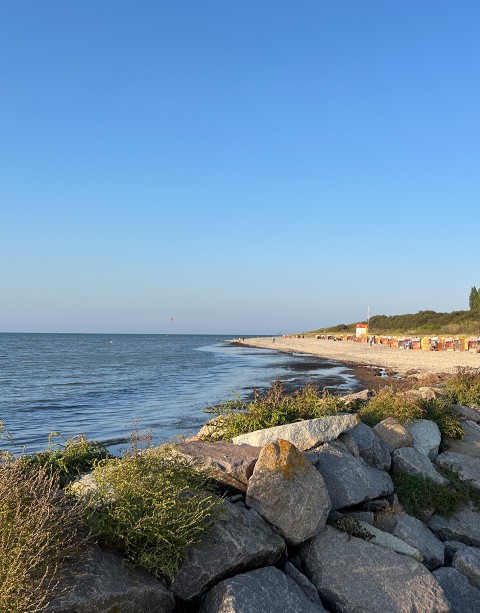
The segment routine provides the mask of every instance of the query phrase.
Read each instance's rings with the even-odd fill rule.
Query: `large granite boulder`
[[[480,489],[480,458],[468,456],[464,454],[451,452],[450,451],[440,454],[435,461],[438,466],[450,469],[457,473],[460,480],[465,482],[468,481],[475,488]]]
[[[480,411],[474,408],[470,408],[462,405],[457,405],[453,404],[453,410],[464,419],[472,421],[475,423],[480,424]]]
[[[480,589],[480,549],[475,547],[464,547],[455,553],[452,563],[453,567],[467,577],[467,578],[472,585],[478,589]]]
[[[438,568],[444,564],[444,544],[427,528],[423,522],[405,513],[378,513],[375,525],[381,529],[385,530],[415,548],[419,550],[422,556],[422,562],[431,570]]]
[[[460,423],[463,431],[463,439],[458,439],[444,438],[444,445],[449,451],[464,454],[473,457],[480,458],[480,425],[471,420],[467,420]]]
[[[388,446],[380,439],[373,429],[361,422],[348,432],[349,436],[353,438],[358,447],[360,457],[369,465],[380,470],[389,470],[391,465],[391,458]]]
[[[437,457],[439,446],[441,442],[441,435],[439,427],[434,421],[423,419],[416,419],[405,424],[413,439],[413,448],[429,458],[433,460]]]
[[[63,568],[58,588],[59,595],[48,606],[47,613],[110,613],[115,610],[124,613],[137,613],[142,610],[152,613],[171,613],[175,606],[174,597],[161,581],[156,579],[143,569],[127,567],[120,556],[104,551],[97,547],[90,547],[79,554],[74,562]]]
[[[413,445],[413,439],[410,433],[404,425],[399,422],[395,417],[388,417],[374,426],[374,430],[381,440],[389,446],[392,450],[403,447],[408,447]]]
[[[285,542],[255,511],[246,509],[240,506],[225,502],[223,515],[204,538],[190,550],[177,573],[171,587],[175,595],[183,600],[190,600],[200,595],[227,576],[267,565],[275,564],[285,551]]]
[[[473,546],[480,547],[480,512],[470,507],[457,512],[450,517],[444,517],[436,513],[428,520],[428,526],[438,537],[444,541],[458,541]]]
[[[274,567],[271,566],[255,570],[224,580],[208,592],[202,600],[200,613],[277,613],[281,612],[302,613],[318,613],[326,611],[321,604],[313,602],[304,592],[291,577]]]
[[[354,458],[343,446],[332,443],[323,446],[318,452],[318,459],[315,466],[324,478],[332,504],[334,510],[360,503],[364,501],[392,494],[394,489],[392,480],[387,473],[368,466],[363,460]]]
[[[253,446],[239,446],[227,441],[210,442],[200,440],[176,444],[174,448],[176,452],[192,460],[212,478],[220,482],[234,487],[242,491],[246,491],[249,478],[252,474],[261,449]]]
[[[296,582],[297,584],[304,592],[315,604],[321,605],[320,597],[316,588],[300,570],[293,564],[289,562],[286,562],[284,572]]]
[[[405,447],[394,450],[392,457],[392,463],[395,471],[408,474],[415,476],[428,478],[440,485],[448,485],[449,481],[438,472],[429,458],[412,447]]]
[[[262,447],[279,439],[287,440],[301,450],[308,450],[322,443],[336,439],[341,433],[349,430],[355,426],[359,420],[358,415],[348,414],[337,414],[337,415],[302,421],[292,423],[261,430],[237,436],[232,439],[233,443],[240,445],[252,445]]]
[[[344,395],[345,396],[339,396],[338,399],[344,402],[346,406],[351,405],[355,403],[363,403],[367,401],[372,397],[373,393],[369,389],[365,389],[358,392]]]
[[[366,540],[373,544],[383,547],[404,555],[408,555],[422,563],[423,557],[418,548],[407,543],[403,540],[395,536],[388,532],[378,529],[378,528],[360,520],[357,520],[358,524],[369,536]]]
[[[246,504],[255,510],[277,529],[289,544],[299,544],[316,534],[325,524],[331,505],[329,495],[324,481],[321,475],[295,446],[281,439],[265,446],[262,450],[248,484]]]
[[[449,605],[438,583],[424,566],[410,557],[398,554],[327,526],[316,537],[301,546],[301,554],[307,575],[319,591],[321,598],[335,610],[344,613],[355,613],[359,612],[380,613],[392,611],[418,613],[448,613]]]
[[[453,568],[441,568],[433,572],[433,575],[442,588],[451,606],[451,613],[480,613],[480,591],[472,585],[464,575]]]

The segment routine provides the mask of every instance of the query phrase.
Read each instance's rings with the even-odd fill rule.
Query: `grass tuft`
[[[480,368],[458,367],[456,373],[452,378],[447,381],[446,392],[452,402],[469,407],[480,407]]]

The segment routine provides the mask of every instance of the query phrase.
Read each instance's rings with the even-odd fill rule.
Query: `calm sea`
[[[265,389],[278,378],[291,388],[301,385],[307,381],[336,390],[354,390],[359,387],[351,371],[337,363],[300,355],[291,355],[227,344],[227,336],[182,335],[29,334],[0,334],[0,418],[13,438],[16,452],[25,447],[27,452],[42,450],[47,446],[49,432],[58,431],[65,437],[82,434],[105,443],[115,452],[124,447],[133,423],[138,421],[140,429],[152,429],[158,441],[196,432],[209,417],[204,411],[205,407],[238,396],[248,398],[254,388]]]

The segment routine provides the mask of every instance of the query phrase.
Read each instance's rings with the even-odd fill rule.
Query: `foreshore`
[[[352,365],[372,366],[392,371],[400,375],[404,375],[410,371],[416,370],[426,374],[448,373],[453,375],[458,367],[480,367],[480,354],[473,354],[468,352],[444,351],[427,351],[392,348],[381,345],[374,345],[370,347],[368,344],[348,341],[338,341],[310,338],[277,337],[246,338],[241,344],[251,347],[263,348],[290,353],[303,353]]]

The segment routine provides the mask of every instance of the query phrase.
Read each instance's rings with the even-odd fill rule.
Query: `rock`
[[[468,580],[475,588],[480,589],[480,549],[473,547],[465,547],[456,552],[453,558],[452,566],[457,570],[467,577]]]
[[[449,540],[451,541],[444,541],[445,553],[445,561],[447,566],[450,566],[453,559],[453,557],[458,550],[464,547],[467,547],[467,545],[458,541]]]
[[[449,481],[438,472],[429,458],[422,454],[412,447],[407,447],[394,450],[392,457],[393,470],[415,476],[428,478],[440,485],[448,485]]]
[[[220,438],[224,434],[225,430],[225,424],[228,420],[228,416],[220,415],[210,420],[205,424],[202,427],[199,432],[195,436],[191,437],[186,441],[203,440],[210,439],[210,437],[216,437]]]
[[[227,576],[262,566],[274,564],[280,559],[285,549],[285,541],[254,511],[245,509],[240,506],[225,502],[223,516],[203,539],[189,551],[175,577],[171,587],[175,595],[183,600],[189,600],[203,593],[213,585]]]
[[[334,443],[332,444],[325,444],[319,452],[319,458],[315,466],[324,478],[332,504],[332,509],[338,509],[360,503],[364,501],[387,495],[393,492],[393,483],[389,475],[384,472],[371,467],[361,460],[356,459],[347,451]]]
[[[449,540],[459,541],[468,545],[480,547],[480,513],[472,508],[467,508],[457,512],[450,517],[444,517],[436,513],[429,520],[427,525],[438,537],[444,541]]]
[[[453,410],[462,417],[466,420],[473,421],[475,423],[480,424],[480,411],[476,409],[467,407],[462,405],[458,405],[454,404],[453,406]]]
[[[446,597],[451,605],[451,613],[480,613],[480,591],[471,585],[465,576],[453,568],[441,568],[433,572],[433,575],[443,589]]]
[[[360,509],[364,512],[378,513],[390,509],[391,505],[388,499],[384,498],[378,498],[380,499],[369,500],[364,503]]]
[[[372,396],[372,392],[368,388],[358,392],[345,395],[338,398],[343,401],[346,406],[350,405],[356,402],[365,402],[369,400]]]
[[[303,574],[291,563],[287,562],[285,565],[285,573],[294,580],[297,584],[312,601],[316,604],[321,605],[320,597],[317,590],[313,584],[309,581],[307,577]]]
[[[322,476],[295,446],[281,439],[267,445],[262,449],[248,485],[246,500],[246,504],[255,510],[277,529],[289,544],[298,544],[314,536],[325,524],[331,505],[328,492]]]
[[[311,613],[319,613],[326,610],[319,604],[315,604],[304,592],[293,579],[276,568],[271,566],[242,574],[223,581],[217,585],[204,596],[199,613],[276,613],[280,612]]]
[[[175,451],[193,460],[213,479],[234,487],[242,491],[246,491],[249,478],[252,474],[261,449],[253,446],[239,446],[227,441],[211,442],[200,440],[175,444]]]
[[[444,438],[444,445],[450,452],[461,453],[473,457],[480,458],[480,426],[472,420],[466,420],[468,421],[463,421],[461,425],[464,435],[462,439],[458,439]]]
[[[438,391],[431,387],[425,387],[425,386],[418,389],[412,389],[404,393],[408,396],[419,398],[425,400],[432,400],[436,399],[439,395]]]
[[[356,458],[360,458],[360,451],[358,446],[355,440],[351,437],[349,432],[346,432],[339,435],[335,442],[343,446],[352,456]]]
[[[441,434],[438,426],[434,421],[423,419],[418,419],[410,421],[406,425],[406,427],[412,436],[413,440],[413,448],[433,460],[437,457],[439,446],[441,442]]]
[[[409,447],[413,445],[413,439],[407,428],[396,419],[392,417],[388,417],[374,426],[374,430],[381,440],[388,445],[391,449],[395,449],[403,447]]]
[[[365,511],[354,511],[352,512],[344,512],[343,515],[366,523],[371,525],[375,525],[375,517],[373,512]]]
[[[419,550],[422,556],[423,563],[431,570],[438,568],[444,564],[444,544],[438,539],[434,535],[421,521],[405,513],[382,513],[377,516],[376,526],[388,532],[397,537],[409,545]]]
[[[357,520],[361,528],[370,534],[372,538],[367,541],[371,543],[391,550],[401,554],[408,555],[422,563],[423,557],[418,548],[411,546],[401,539],[387,532],[385,532],[365,522]]]
[[[464,454],[451,452],[446,452],[439,455],[436,460],[436,464],[441,467],[449,468],[458,474],[460,481],[464,482],[469,481],[472,486],[480,490],[480,458],[472,457]]]
[[[72,482],[69,486],[69,492],[78,498],[87,498],[93,494],[97,492],[97,487],[93,479],[93,472],[91,471],[82,475],[81,475]]]
[[[336,439],[341,433],[351,429],[358,423],[359,419],[357,415],[349,414],[337,414],[337,415],[302,421],[261,430],[238,436],[233,438],[233,443],[240,445],[252,445],[262,447],[279,439],[287,440],[301,450],[307,450],[313,448],[321,443]]]
[[[306,574],[319,591],[322,599],[331,606],[333,610],[345,613],[367,612],[372,613],[399,612],[448,613],[449,606],[438,583],[424,566],[409,556],[404,556],[326,526],[316,537],[301,546],[301,556],[304,562]]]
[[[389,470],[391,465],[391,458],[388,447],[378,436],[373,429],[361,422],[350,431],[348,435],[354,439],[358,446],[360,457],[369,465],[380,470]]]
[[[79,555],[75,562],[63,568],[59,585],[60,594],[50,603],[47,609],[48,613],[98,613],[109,613],[116,610],[126,613],[138,613],[138,611],[148,611],[152,613],[169,613],[174,610],[175,604],[173,596],[163,583],[141,568],[132,569],[124,564],[123,558],[115,554],[104,551],[97,547],[90,547]],[[66,588],[66,593],[60,593]]]

